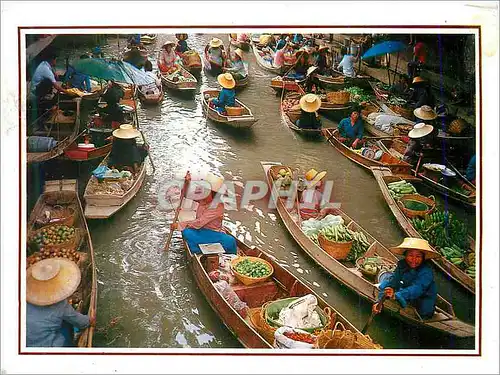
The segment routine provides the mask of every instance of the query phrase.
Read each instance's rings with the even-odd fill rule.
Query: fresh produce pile
[[[353,102],[361,103],[362,102],[368,102],[375,99],[375,97],[364,90],[356,86],[352,86],[352,87],[345,88],[344,91],[348,91],[351,95],[351,99],[349,99]]]
[[[366,236],[362,233],[350,230],[342,224],[337,224],[339,225],[328,226],[321,229],[318,233],[324,236],[327,240],[335,242],[346,242],[353,241],[352,247],[349,253],[346,258],[347,261],[354,262],[361,256],[366,252],[370,244]],[[317,236],[313,235],[309,237],[318,244],[317,240]]]
[[[300,100],[299,96],[294,96],[296,95],[292,96],[287,96],[282,102],[282,107],[285,112],[287,112],[291,111],[295,107],[299,105],[299,100]]]
[[[457,266],[466,271],[469,276],[474,277],[475,273],[475,256],[473,251],[469,247],[469,238],[467,228],[467,223],[454,217],[452,213],[435,210],[431,215],[426,215],[425,219],[416,218],[412,219],[412,224],[417,231],[448,260]]]
[[[89,194],[102,195],[114,195],[121,196],[125,194],[130,188],[133,184],[133,177],[127,178],[118,182],[113,182],[109,181],[99,182],[96,178],[92,177],[89,182],[88,190],[87,190]]]
[[[180,70],[180,68],[176,68],[178,69],[173,72],[169,73],[168,78],[169,79],[176,82],[193,82],[195,81],[188,73],[183,70]]]
[[[280,185],[281,189],[283,189],[287,190],[291,184],[292,182],[292,175],[290,171],[283,168],[279,170],[279,175],[275,181],[277,181]]]
[[[284,331],[283,335],[295,341],[298,341],[310,344],[314,344],[315,340],[312,335],[304,333],[288,331]]]
[[[32,242],[36,244],[39,248],[43,246],[58,245],[66,243],[73,240],[75,236],[76,231],[74,227],[63,225],[53,225],[41,228],[31,239]]]
[[[375,257],[370,257],[364,258],[362,264],[360,265],[364,271],[374,276],[380,271],[383,270],[393,271],[397,267],[394,263],[387,260],[383,258],[377,256]]]
[[[390,85],[385,84],[381,82],[377,82],[376,87],[380,89],[388,91],[389,89],[390,91]]]
[[[407,103],[408,102],[404,99],[398,97],[392,96],[387,100],[387,104],[392,105],[404,107]]]
[[[27,258],[27,268],[34,264],[44,259],[51,258],[66,258],[73,261],[77,263],[82,258],[79,252],[74,248],[62,248],[64,249],[46,248],[42,247],[39,251],[32,254]]]
[[[387,184],[390,194],[396,201],[404,195],[409,194],[417,194],[417,191],[415,187],[410,183],[409,183],[405,180],[401,180],[399,181],[398,181]]]
[[[259,278],[269,276],[272,272],[270,268],[266,265],[261,262],[255,261],[245,258],[234,266],[234,270],[240,274],[248,277],[255,278]]]

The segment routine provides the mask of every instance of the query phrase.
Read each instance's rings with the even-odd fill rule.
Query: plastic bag
[[[338,216],[329,214],[321,220],[317,220],[312,218],[302,222],[302,230],[307,236],[311,237],[317,235],[322,228],[341,224],[344,224],[344,221],[341,216]]]
[[[284,326],[277,329],[274,334],[275,339],[273,344],[274,348],[283,349],[311,349],[314,347],[314,343],[310,344],[305,342],[299,341],[294,340],[284,335],[285,332],[292,332],[304,334],[309,336],[316,341],[316,336],[312,335],[305,331]]]
[[[232,260],[237,257],[237,255],[231,254],[221,254],[219,257],[219,271],[220,273],[219,280],[225,280],[231,285],[238,283],[238,281],[232,272],[231,267],[230,265]]]
[[[318,314],[315,310],[317,306],[317,298],[311,293],[292,302],[286,307],[281,310],[279,314],[279,321],[282,325],[294,328],[296,327],[311,328],[321,326],[321,320]]]
[[[238,296],[230,286],[227,281],[223,280],[214,283],[214,287],[218,290],[226,301],[244,318],[246,318],[248,307],[246,303],[240,300]]]

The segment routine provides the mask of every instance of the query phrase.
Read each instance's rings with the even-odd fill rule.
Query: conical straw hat
[[[317,95],[313,94],[307,94],[303,96],[302,96],[300,100],[300,108],[306,112],[316,112],[321,106],[321,101],[319,97]]]
[[[314,168],[312,168],[305,174],[305,178],[308,183],[310,187],[313,187],[326,176],[327,172],[323,171],[318,173]]]
[[[130,139],[138,137],[141,133],[130,124],[123,124],[121,125],[120,125],[119,129],[114,130],[112,134],[113,134],[114,137],[122,139]]]
[[[391,248],[391,250],[394,254],[403,255],[408,250],[418,250],[424,253],[425,259],[431,259],[440,257],[440,254],[435,251],[431,248],[429,244],[426,240],[418,238],[413,238],[407,237],[401,244],[395,247]]]
[[[223,44],[222,40],[221,40],[218,38],[212,38],[212,41],[211,39],[209,46],[210,44],[210,47],[214,48],[219,47]]]
[[[51,305],[61,301],[71,296],[79,286],[81,278],[81,273],[79,268],[76,263],[68,259],[62,258],[52,258],[39,261],[27,270],[26,289],[26,301],[34,305],[43,306]]]
[[[409,137],[414,139],[423,137],[431,133],[432,133],[433,129],[434,129],[432,125],[430,125],[423,123],[419,123],[413,126],[413,128],[408,134]]]
[[[239,48],[238,48],[233,52],[241,58],[239,59],[243,59],[243,51]]]
[[[219,74],[217,78],[218,83],[223,87],[227,89],[231,89],[235,87],[235,81],[233,77],[230,73],[221,73],[223,74]]]
[[[418,118],[424,120],[433,120],[438,117],[437,116],[436,112],[429,106],[428,105],[424,105],[424,106],[418,108],[414,110],[414,115]]]

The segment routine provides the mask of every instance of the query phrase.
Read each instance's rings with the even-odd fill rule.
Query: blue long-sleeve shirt
[[[429,262],[425,261],[416,269],[411,269],[403,258],[398,263],[392,277],[382,282],[379,287],[379,300],[383,297],[385,287],[392,287],[395,292],[395,298],[404,309],[408,303],[412,304],[423,318],[427,318],[431,317],[434,311],[437,298],[437,289],[434,280],[433,272]]]
[[[84,91],[91,92],[91,86],[90,77],[77,71],[71,66],[69,66],[64,76],[64,80],[69,82],[72,87],[79,89]]]
[[[216,107],[225,108],[223,107],[230,106],[234,106],[235,104],[235,93],[234,89],[230,89],[222,88],[217,99],[213,100]]]
[[[340,121],[338,128],[340,136],[344,138],[354,139],[355,138],[362,139],[363,136],[364,126],[362,119],[360,118],[355,122],[354,126],[351,126],[351,118],[349,117]]]
[[[77,328],[82,329],[87,328],[90,324],[89,317],[78,312],[65,300],[48,306],[39,306],[28,303],[26,305],[26,345],[29,347],[58,347],[71,346],[72,343],[63,335],[62,330],[63,322],[67,322]]]

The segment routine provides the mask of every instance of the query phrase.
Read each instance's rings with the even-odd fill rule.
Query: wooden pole
[[[185,176],[184,183],[183,187],[181,191],[181,196],[179,205],[176,210],[176,212],[174,218],[173,224],[177,223],[180,211],[188,186],[190,178],[190,173],[188,170]],[[164,247],[164,251],[168,251],[172,237],[174,230],[170,230],[170,232]]]
[[[372,312],[367,322],[361,331],[362,334],[365,334],[367,331],[373,320],[376,313],[372,311]],[[385,294],[380,301],[378,303],[380,307],[378,311],[379,314],[381,312],[383,308],[383,304],[387,297]]]

